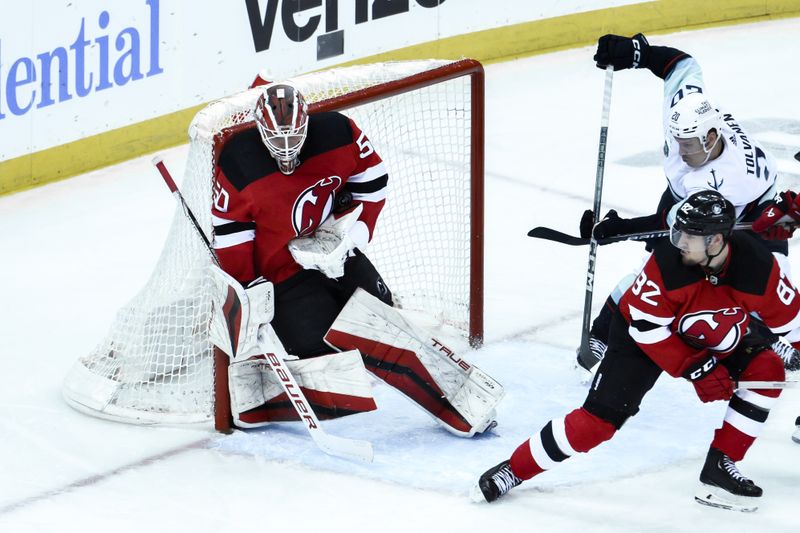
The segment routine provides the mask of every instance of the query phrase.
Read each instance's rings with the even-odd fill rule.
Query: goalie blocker
[[[468,437],[485,430],[494,423],[495,407],[505,393],[499,383],[411,324],[398,311],[358,288],[325,336],[326,342],[344,352],[299,360],[290,357],[286,363],[319,419],[334,418],[376,409],[365,367],[420,406],[447,430],[459,436]],[[265,350],[264,335],[258,336],[259,327],[268,327],[273,314],[272,283],[259,280],[246,289],[218,267],[211,266],[212,277],[215,287],[210,340],[230,357],[229,386],[234,424],[238,427],[257,427],[273,422],[299,419],[264,353],[283,353],[283,349]],[[270,335],[270,342],[280,343],[276,336]]]

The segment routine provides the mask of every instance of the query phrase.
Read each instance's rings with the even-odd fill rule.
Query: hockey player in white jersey
[[[618,235],[667,228],[667,215],[677,202],[698,191],[712,189],[718,191],[734,205],[738,222],[754,221],[776,195],[777,167],[772,156],[753,138],[749,135],[731,112],[717,107],[707,95],[701,67],[695,59],[685,52],[671,47],[651,45],[641,33],[629,38],[616,35],[605,35],[599,39],[594,59],[599,69],[612,65],[614,69],[645,68],[664,80],[663,106],[664,150],[665,158],[663,166],[668,185],[654,215],[629,219],[620,218],[612,209],[597,225],[593,211],[586,211],[581,221],[581,235],[587,239],[592,233],[597,240]],[[631,275],[620,282],[593,323],[587,352],[578,351],[578,365],[591,372],[603,357],[607,344],[611,317],[622,294],[632,281]],[[773,348],[785,360],[788,371],[800,369],[800,354],[789,345],[772,335]],[[774,255],[788,273],[786,240],[765,240],[762,235],[759,239]]]

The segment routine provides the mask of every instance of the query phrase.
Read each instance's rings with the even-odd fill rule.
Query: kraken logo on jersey
[[[742,337],[742,331],[748,315],[739,307],[719,309],[715,311],[705,310],[685,315],[681,318],[678,328],[680,333],[689,344],[723,353],[733,350],[738,344]]]
[[[333,205],[335,193],[342,183],[342,179],[338,176],[331,176],[322,179],[302,192],[295,201],[292,210],[292,221],[296,236],[300,237],[310,235],[328,216],[331,212]]]

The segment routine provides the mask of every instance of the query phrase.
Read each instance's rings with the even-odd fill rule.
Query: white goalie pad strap
[[[352,249],[356,247],[356,242],[350,234],[351,230],[358,227],[359,217],[363,209],[363,204],[358,204],[353,210],[338,219],[331,215],[315,230],[314,234],[308,237],[301,237],[291,240],[288,246],[290,252],[296,262],[305,269],[317,269],[331,279],[340,278],[344,273],[344,263]]]
[[[352,350],[303,360],[295,359],[286,361],[286,365],[299,385],[309,394],[316,392],[339,395],[359,404],[358,398],[373,402],[370,379],[358,350]],[[268,424],[268,421],[254,424],[242,422],[238,415],[265,404],[283,394],[284,390],[266,359],[262,355],[229,365],[229,385],[232,411],[237,427],[255,427]]]
[[[450,403],[471,426],[470,431],[459,431],[440,420],[436,420],[453,433],[464,436],[470,436],[485,429],[493,420],[495,407],[504,395],[504,389],[498,382],[460,357],[442,343],[414,325],[396,309],[385,304],[362,289],[358,289],[339,315],[326,336],[326,340],[333,345],[346,344],[353,339],[366,339],[382,345],[380,349],[384,351],[396,349],[414,353]]]
[[[263,324],[268,323],[272,320],[274,309],[273,287],[271,283],[261,278],[255,281],[246,289],[236,280],[213,263],[209,267],[214,288],[212,292],[212,318],[210,330],[210,336],[212,343],[220,348],[234,360],[243,360],[254,353],[258,353],[258,328]]]

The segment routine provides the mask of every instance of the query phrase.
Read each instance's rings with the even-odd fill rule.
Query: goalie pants
[[[336,279],[330,279],[317,270],[304,270],[284,281],[275,285],[275,310],[272,325],[288,354],[303,358],[312,357],[331,353],[332,349],[322,340],[340,312],[357,288],[362,288],[388,305],[393,305],[391,292],[373,265],[363,253],[356,249],[353,256],[347,259],[343,277]]]
[[[644,396],[653,386],[663,371],[641,350],[628,333],[628,324],[618,312],[614,315],[608,349],[599,367],[584,404],[564,417],[549,421],[541,431],[519,446],[511,457],[511,469],[520,479],[528,479],[554,466],[578,452],[586,452],[612,437],[628,418],[636,414]],[[711,446],[723,452],[734,461],[741,460],[762,429],[771,408],[781,391],[777,390],[738,390],[729,402],[722,426],[716,430]],[[761,337],[751,332],[740,343],[734,352],[720,363],[726,367],[734,380],[779,381],[785,378],[782,360]]]

